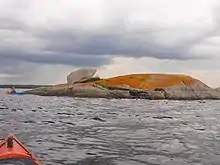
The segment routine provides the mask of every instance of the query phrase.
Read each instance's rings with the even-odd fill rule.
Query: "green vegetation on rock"
[[[79,82],[81,83],[85,83],[92,82],[100,80],[103,80],[99,77],[95,77],[82,81]]]

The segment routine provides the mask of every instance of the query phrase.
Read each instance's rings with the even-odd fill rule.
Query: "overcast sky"
[[[117,76],[117,75],[133,73],[176,73],[187,74],[199,79],[213,87],[220,86],[220,3],[216,0],[108,0],[18,0],[0,0],[0,83],[39,84],[52,84],[66,82],[66,76],[73,70],[84,67],[94,67],[98,69],[97,75],[104,77]]]

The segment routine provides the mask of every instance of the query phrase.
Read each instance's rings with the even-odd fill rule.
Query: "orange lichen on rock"
[[[115,77],[106,79],[99,80],[94,82],[88,83],[86,84],[93,84],[95,83],[100,85],[113,86],[122,86],[126,85],[134,88],[143,89],[148,89],[163,88],[171,86],[179,85],[179,84],[183,83],[186,85],[190,85],[195,82],[198,82],[198,80],[193,78],[189,76],[184,75],[166,74],[129,74],[131,75],[119,76]]]

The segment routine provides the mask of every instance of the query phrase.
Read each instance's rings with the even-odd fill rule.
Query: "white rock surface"
[[[72,84],[76,83],[77,82],[83,81],[89,79],[93,77],[97,71],[97,69],[91,68],[82,68],[84,69],[80,69],[70,73],[67,77],[67,84],[71,85]]]

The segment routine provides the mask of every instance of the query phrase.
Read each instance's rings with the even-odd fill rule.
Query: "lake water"
[[[201,102],[195,101],[167,101],[131,100],[86,99],[62,97],[45,97],[29,95],[22,96],[0,95],[0,127],[1,125],[0,137],[4,137],[9,133],[13,133],[35,153],[36,153],[44,165],[143,165],[215,165],[220,164],[220,101],[205,101]]]

